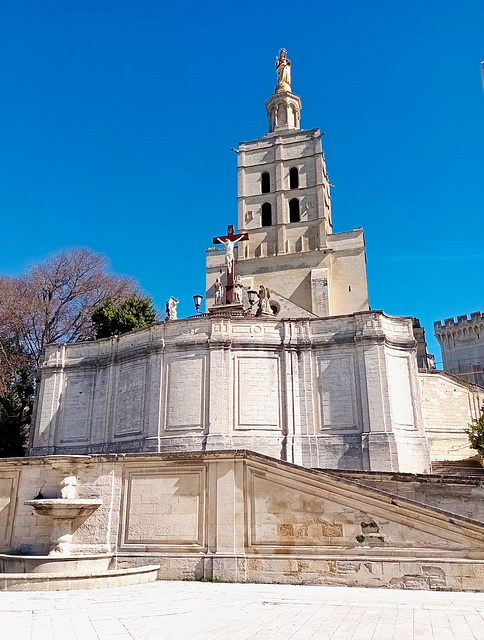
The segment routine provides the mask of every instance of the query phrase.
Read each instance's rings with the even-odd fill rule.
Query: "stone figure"
[[[214,300],[214,304],[217,305],[221,305],[225,304],[225,289],[219,277],[217,277],[214,286],[215,291]]]
[[[291,72],[290,68],[291,64],[290,60],[287,57],[287,53],[285,49],[281,49],[278,57],[276,57],[276,70],[278,78],[278,89],[280,86],[281,89],[291,91]]]
[[[62,479],[60,483],[61,489],[61,495],[62,499],[71,500],[75,499],[76,495],[76,490],[77,478],[74,474],[70,476],[67,476]]]
[[[232,273],[233,269],[234,261],[234,248],[235,242],[230,240],[229,238],[223,238],[217,237],[216,240],[225,245],[226,249],[226,255],[225,259],[228,273]]]
[[[240,275],[237,275],[234,282],[233,289],[233,302],[236,303],[242,303],[243,287],[243,285],[242,280]]]
[[[267,314],[273,315],[273,312],[271,308],[269,303],[270,297],[270,289],[266,288],[262,285],[260,285],[258,294],[259,302],[258,314],[266,313]]]
[[[167,320],[176,320],[177,318],[177,305],[180,301],[172,296],[171,296],[167,302],[166,301],[166,306]]]

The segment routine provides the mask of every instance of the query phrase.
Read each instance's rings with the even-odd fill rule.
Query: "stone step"
[[[433,474],[464,476],[484,476],[484,469],[481,465],[476,455],[475,457],[460,460],[450,461],[436,461],[432,462],[432,470]]]
[[[470,467],[462,466],[464,467],[456,467],[452,466],[440,465],[433,464],[432,470],[434,475],[469,476],[484,476],[484,468]]]
[[[42,573],[0,573],[0,591],[54,591],[102,588],[143,584],[156,581],[160,565],[149,565],[135,568],[109,570],[97,572]]]

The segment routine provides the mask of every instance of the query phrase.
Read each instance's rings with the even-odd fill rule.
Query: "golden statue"
[[[291,91],[291,72],[290,68],[291,64],[290,60],[287,57],[287,52],[285,49],[281,49],[277,58],[276,56],[276,68],[278,79],[278,84],[277,89]]]

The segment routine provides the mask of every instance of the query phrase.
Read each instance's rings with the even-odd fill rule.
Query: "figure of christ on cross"
[[[234,244],[240,240],[248,240],[248,233],[234,234],[234,225],[229,225],[227,228],[227,235],[220,237],[213,237],[213,244],[224,244],[226,248],[227,283],[226,284],[226,300],[228,304],[233,302],[234,269],[235,265],[234,252]]]

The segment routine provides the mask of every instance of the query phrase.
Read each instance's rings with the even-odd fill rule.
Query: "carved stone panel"
[[[388,375],[388,380],[390,396],[390,404],[392,419],[395,426],[407,429],[413,429],[415,426],[412,397],[410,383],[409,361],[407,357],[387,354],[386,359]]]
[[[192,546],[203,547],[205,543],[205,509],[206,467],[174,468],[168,469],[150,469],[149,474],[142,470],[133,470],[128,472],[125,485],[125,503],[121,542],[122,546],[129,545],[153,547],[169,547]]]
[[[165,372],[165,430],[203,429],[205,425],[205,416],[206,356],[201,354],[196,356],[174,357],[167,360]]]
[[[4,472],[0,471],[0,549],[3,551],[8,550],[10,546],[17,493],[17,489],[19,473],[18,471],[8,472]]]
[[[235,421],[235,429],[250,429],[256,427],[271,429],[280,429],[280,414],[280,383],[279,361],[277,357],[268,356],[266,357],[236,357],[235,362]]]
[[[116,394],[115,399],[115,419],[114,423],[115,433],[117,437],[136,435],[142,433],[143,428],[144,403],[146,368],[146,364],[128,362],[121,365],[118,370]]]
[[[76,374],[70,373],[67,374],[64,390],[61,399],[60,419],[58,430],[58,443],[73,443],[89,441],[92,410],[93,393],[95,374],[90,372]]]
[[[343,528],[341,524],[334,524],[334,517],[333,513],[325,514],[328,504],[318,492],[309,486],[288,486],[286,479],[264,473],[248,470],[249,492],[248,496],[250,507],[249,546],[266,547],[303,547],[326,546],[341,544],[343,537]]]
[[[320,413],[320,425],[321,429],[353,430],[357,428],[357,417],[353,355],[349,354],[345,355],[328,355],[317,359],[318,390]]]

